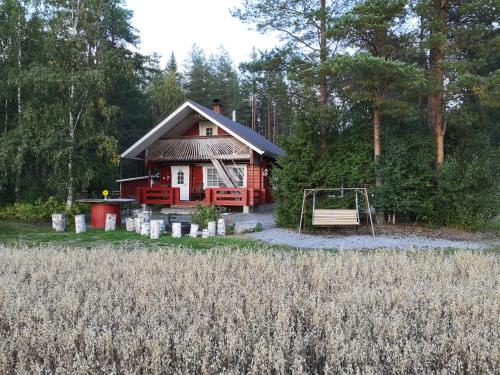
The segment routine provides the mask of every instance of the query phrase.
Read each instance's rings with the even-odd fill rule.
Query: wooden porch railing
[[[199,203],[208,205],[225,206],[258,206],[261,202],[261,193],[258,189],[236,188],[205,188],[205,199]],[[153,186],[151,187],[141,187],[137,188],[137,198],[141,204],[150,204],[171,205],[182,204],[186,201],[180,201],[180,189],[175,187],[159,186]]]
[[[205,203],[209,205],[226,206],[254,206],[260,204],[260,193],[258,189],[236,188],[207,188],[205,191]]]
[[[168,205],[175,204],[179,200],[178,198],[180,195],[180,189],[171,187],[163,186],[155,186],[151,187],[138,187],[137,192],[138,199],[141,204],[164,204]]]

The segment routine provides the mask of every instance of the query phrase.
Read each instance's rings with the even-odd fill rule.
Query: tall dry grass
[[[452,256],[429,252],[410,253],[394,252],[326,254],[322,252],[290,253],[213,251],[206,253],[191,253],[184,250],[169,250],[160,252],[40,248],[36,249],[0,247],[0,374],[56,373],[60,374],[255,373],[499,373],[500,314],[499,254],[460,251]]]

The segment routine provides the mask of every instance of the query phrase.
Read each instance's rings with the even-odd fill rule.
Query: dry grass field
[[[322,252],[236,251],[222,248],[200,253],[177,249],[154,251],[97,249],[7,247],[0,245],[0,374],[119,374],[198,373],[202,374],[363,373],[491,373],[498,373],[500,360],[500,254],[492,252],[459,252],[448,254],[432,252],[350,252],[334,254]]]

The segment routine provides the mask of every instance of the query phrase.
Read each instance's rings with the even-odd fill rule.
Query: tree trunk
[[[5,99],[5,104],[4,109],[5,107],[4,122],[4,136],[6,136],[8,128],[8,99]]]
[[[375,99],[373,116],[374,134],[374,158],[376,162],[379,161],[381,154],[382,156],[381,139],[381,95],[377,92],[375,95]],[[378,182],[376,186],[379,186]]]
[[[71,106],[73,102],[75,91],[75,87],[74,82],[70,82],[70,87],[69,100],[70,106],[68,122],[68,128],[69,142],[68,155],[67,170],[68,174],[67,179],[67,199],[66,203],[67,209],[71,209],[73,204],[73,164],[74,152],[75,130],[75,121],[73,113]]]
[[[267,139],[272,141],[273,137],[272,132],[272,111],[271,113],[272,100],[271,96],[268,97],[267,116]]]
[[[431,71],[434,77],[435,88],[433,94],[429,96],[428,102],[429,122],[429,128],[432,129],[435,141],[435,148],[436,168],[438,169],[443,165],[445,156],[444,151],[444,137],[445,133],[444,108],[444,72],[445,44],[446,30],[445,25],[447,13],[446,8],[447,3],[446,0],[434,0],[435,10],[435,19],[431,28],[431,34],[432,44],[430,49],[429,62]]]
[[[375,96],[373,115],[374,147],[375,174],[375,184],[377,188],[383,186],[383,183],[378,164],[380,162],[380,158],[382,154],[381,139],[381,102],[382,98],[378,91]],[[384,217],[384,212],[377,210],[375,219],[377,224],[382,224],[385,222]]]
[[[19,9],[18,17],[17,32],[17,48],[18,46],[17,57],[18,76],[17,83],[17,98],[18,112],[19,118],[21,115],[22,107],[21,96],[22,98],[21,85],[21,79],[22,57],[21,34],[21,10]],[[19,120],[20,122],[20,117]]]
[[[326,0],[320,0],[320,63],[319,80],[320,96],[319,100],[320,110],[319,120],[320,134],[320,149],[322,153],[326,152],[327,146],[327,136],[328,118],[327,114],[328,94],[327,76],[324,68],[327,58],[326,28]]]

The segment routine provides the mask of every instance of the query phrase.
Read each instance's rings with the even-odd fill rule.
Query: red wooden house
[[[142,159],[149,171],[147,178],[137,179],[119,180],[121,196],[133,197],[142,204],[149,204],[193,206],[200,203],[222,206],[241,206],[247,211],[256,206],[273,202],[271,180],[273,164],[278,156],[285,155],[283,150],[249,128],[222,115],[222,106],[215,100],[212,110],[188,100],[122,154],[122,159]]]

